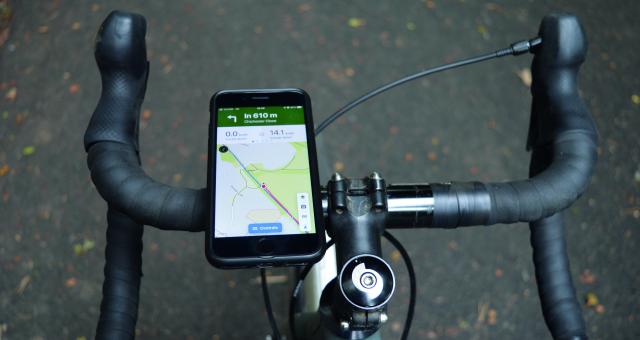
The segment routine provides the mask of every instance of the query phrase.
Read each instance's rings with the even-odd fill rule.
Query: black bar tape
[[[579,68],[585,58],[587,47],[586,38],[576,16],[561,13],[547,16],[542,20],[539,35],[543,42],[534,49],[535,55],[532,66],[532,94],[533,98],[531,121],[527,145],[534,153],[543,154],[551,161],[528,179],[502,183],[489,183],[485,185],[477,183],[454,183],[448,188],[441,186],[434,190],[434,225],[452,227],[468,225],[525,222],[532,222],[552,215],[568,207],[584,192],[592,175],[597,157],[597,131],[592,118],[577,89],[577,76]],[[488,200],[490,205],[489,213],[486,208]]]
[[[108,225],[107,232],[107,243],[105,252],[106,262],[104,269],[103,297],[100,309],[100,316],[96,333],[96,339],[134,339],[138,308],[140,280],[142,275],[141,264],[143,225],[135,222],[127,216],[110,207],[107,214]]]
[[[434,201],[433,227],[444,227],[451,228],[461,226],[486,225],[490,217],[491,209],[491,201],[489,193],[485,185],[478,182],[471,183],[431,184],[431,189],[433,193]]]
[[[533,260],[535,268],[537,285],[543,313],[545,321],[554,339],[566,340],[571,339],[586,339],[585,323],[582,317],[581,307],[577,299],[571,276],[566,248],[563,219],[562,212],[546,218],[530,223],[531,236],[530,240],[533,251]]]
[[[109,204],[139,223],[170,230],[203,231],[205,224],[208,200],[205,189],[199,190],[176,188],[157,182],[147,176],[141,168],[138,153],[138,127],[140,106],[144,98],[148,73],[148,66],[145,43],[146,21],[141,15],[118,11],[114,11],[106,18],[99,31],[96,40],[95,56],[102,78],[102,91],[100,99],[90,121],[84,138],[85,148],[88,153],[88,163],[92,179],[98,191]]]
[[[101,142],[90,147],[88,155],[88,163],[92,179],[98,191],[104,199],[117,209],[125,213],[138,223],[148,225],[167,230],[179,230],[197,232],[204,229],[206,223],[207,201],[207,189],[196,189],[175,188],[155,181],[144,173],[140,166],[137,153],[131,145],[112,142]]]
[[[548,151],[551,155],[551,163],[545,170],[529,179],[504,183],[487,183],[487,188],[491,197],[491,215],[487,224],[525,222],[530,222],[550,216],[568,207],[586,190],[597,158],[595,136],[589,132],[577,131],[572,131],[559,135],[554,144],[548,147]]]
[[[138,150],[139,109],[145,94],[148,75],[148,62],[146,56],[145,36],[146,32],[146,20],[142,15],[118,11],[112,11],[102,24],[96,37],[95,48],[95,58],[100,71],[102,82],[102,90],[99,102],[92,116],[84,137],[84,143],[86,152],[94,144],[101,141],[113,141],[133,145]]]

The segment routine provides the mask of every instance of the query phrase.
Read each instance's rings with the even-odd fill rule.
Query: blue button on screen
[[[278,233],[282,232],[282,224],[280,223],[261,223],[257,224],[249,224],[248,227],[248,233],[251,234]]]

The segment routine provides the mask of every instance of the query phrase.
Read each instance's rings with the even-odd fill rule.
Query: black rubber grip
[[[104,269],[105,279],[103,285],[103,296],[100,308],[100,316],[96,333],[96,339],[135,339],[135,327],[137,319],[140,279],[142,275],[141,264],[143,226],[109,206],[107,217],[108,221],[106,254],[106,263]]]
[[[100,71],[102,82],[102,90],[101,97],[84,136],[84,144],[87,151],[93,144],[103,141],[113,141],[133,145],[138,150],[139,109],[144,98],[148,74],[148,62],[146,56],[145,36],[146,32],[146,21],[142,15],[117,11],[113,11],[103,22],[96,37],[95,48],[95,58]]]
[[[542,309],[547,326],[555,339],[586,339],[585,325],[570,274],[561,212],[575,201],[585,190],[592,175],[597,157],[597,133],[595,125],[577,90],[577,76],[580,65],[585,61],[587,46],[585,34],[576,17],[569,14],[561,13],[547,16],[542,21],[539,32],[542,44],[536,48],[532,68],[533,83],[531,88],[533,101],[527,148],[532,151],[529,179],[504,183],[456,183],[448,185],[433,185],[434,207],[433,226],[450,227],[501,223],[530,222],[531,242]]]
[[[202,231],[205,225],[207,196],[206,189],[198,190],[172,187],[155,181],[145,174],[140,166],[137,152],[130,145],[113,142],[100,142],[91,147],[88,154],[88,162],[93,182],[103,198],[118,210],[122,211],[139,223],[167,230],[179,230],[196,232]]]
[[[488,225],[499,223],[532,222],[552,215],[568,207],[584,192],[592,174],[597,157],[597,132],[593,120],[577,91],[577,74],[586,54],[586,37],[576,17],[568,14],[555,14],[543,18],[539,34],[543,43],[536,48],[532,66],[532,111],[528,142],[528,148],[551,157],[551,162],[542,171],[533,175],[528,179],[502,183],[453,183],[449,185],[434,186],[434,212],[433,223],[435,227],[453,227],[483,224]]]
[[[96,43],[95,56],[102,78],[102,93],[98,104],[92,116],[84,138],[85,147],[88,153],[88,163],[92,179],[98,191],[107,202],[139,223],[171,230],[202,231],[205,225],[207,202],[206,189],[197,190],[176,188],[156,182],[145,174],[140,165],[138,150],[138,131],[140,106],[144,98],[148,73],[145,42],[146,22],[141,15],[117,11],[113,11],[104,21],[97,36]]]
[[[585,323],[582,316],[581,307],[577,299],[570,273],[569,262],[567,255],[562,212],[544,219],[530,223],[531,236],[530,240],[533,251],[533,255],[538,291],[545,321],[554,339],[586,339]]]

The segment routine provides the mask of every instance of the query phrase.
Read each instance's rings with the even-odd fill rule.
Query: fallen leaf
[[[397,250],[393,250],[390,255],[392,262],[395,263],[399,262],[402,257],[400,252]]]
[[[81,23],[77,21],[73,23],[71,27],[72,30],[79,30],[81,27]]]
[[[524,68],[520,70],[516,72],[516,73],[518,77],[526,87],[531,87],[532,81],[532,77],[531,70],[528,68]]]
[[[311,10],[312,8],[310,4],[306,3],[298,6],[298,11],[301,13],[307,12]]]
[[[35,148],[34,146],[25,146],[22,151],[23,155],[28,156],[32,155],[34,154],[36,149]]]
[[[459,334],[461,330],[459,328],[455,327],[447,327],[445,331],[445,334],[449,337],[454,337]]]
[[[74,251],[75,255],[79,256],[84,254],[86,253],[95,247],[95,242],[92,240],[85,239],[83,243],[78,243],[73,246]]]
[[[175,174],[174,174],[172,178],[174,183],[178,183],[181,182],[183,177],[182,174],[178,173],[177,173]]]
[[[76,340],[86,340],[88,339],[84,336],[80,336],[76,337]]]
[[[407,30],[412,31],[416,30],[416,24],[413,22],[407,22],[406,25]]]
[[[631,97],[632,102],[637,105],[640,105],[640,95],[636,94],[633,94]]]
[[[3,111],[2,116],[3,120],[7,120],[9,117],[9,112],[7,111]]]
[[[340,81],[344,80],[344,76],[343,73],[337,70],[332,68],[327,71],[327,76],[331,79],[335,81]]]
[[[37,30],[38,32],[43,34],[48,32],[49,31],[49,27],[45,25],[41,26],[39,26]]]
[[[17,94],[17,88],[15,87],[13,87],[9,89],[5,95],[5,99],[9,101],[9,102],[13,102],[16,100]]]
[[[594,293],[590,292],[588,293],[587,293],[585,298],[585,302],[588,307],[594,307],[598,305],[599,304],[599,300],[596,294]]]
[[[404,155],[405,162],[406,161],[412,161],[414,158],[413,154],[409,152]]]
[[[10,171],[10,167],[6,164],[1,167],[0,168],[0,177],[2,177],[6,175]]]
[[[434,147],[435,146],[439,145],[440,142],[438,137],[432,137],[431,139],[431,143]]]
[[[580,282],[584,284],[594,284],[596,280],[596,276],[588,269],[587,269],[583,271],[580,276]]]
[[[431,9],[435,9],[436,7],[436,5],[434,1],[432,0],[427,0],[425,3],[427,8]]]
[[[478,305],[478,315],[476,323],[479,324],[479,323],[483,323],[485,320],[488,309],[488,304],[484,303]]]
[[[447,243],[447,245],[449,250],[454,251],[458,250],[458,243],[456,241],[452,240]]]
[[[358,28],[363,26],[366,25],[366,21],[364,19],[360,18],[353,17],[348,20],[348,25],[353,28]]]
[[[396,135],[399,131],[399,127],[395,126],[391,126],[389,129],[390,134]]]
[[[490,309],[488,312],[488,316],[487,323],[490,325],[495,325],[497,322],[497,313],[495,309]]]
[[[504,8],[501,6],[494,3],[487,3],[485,6],[486,9],[490,11],[504,12]]]
[[[77,285],[77,279],[74,277],[70,277],[64,283],[67,288],[71,288]]]
[[[25,275],[21,280],[17,288],[16,287],[16,292],[19,296],[20,295],[24,292],[31,281],[31,277],[29,275]]]
[[[495,271],[495,275],[498,279],[499,278],[503,276],[503,270],[501,268],[497,268]]]
[[[353,68],[349,67],[345,69],[345,75],[348,77],[353,77],[355,74],[355,70]]]
[[[19,125],[23,123],[25,117],[24,116],[22,113],[18,113],[15,117],[15,121],[17,125]]]
[[[69,72],[64,72],[63,75],[63,80],[68,80],[70,77],[71,76]]]
[[[437,156],[436,152],[432,151],[429,151],[427,155],[427,158],[432,161],[433,161],[437,160]]]
[[[152,115],[152,111],[148,109],[144,109],[142,113],[142,119],[145,120],[145,121],[150,119]]]
[[[605,312],[605,308],[602,304],[598,304],[595,308],[595,311],[600,314],[604,313]]]
[[[466,320],[460,319],[458,321],[458,327],[463,330],[468,329],[470,325],[469,324]]]
[[[96,11],[100,10],[101,6],[98,4],[92,4],[91,9],[92,12],[98,12]]]
[[[69,91],[71,94],[75,94],[79,92],[80,88],[79,84],[75,83],[74,83],[69,86]]]
[[[7,40],[8,40],[10,31],[9,27],[5,27],[7,28],[0,29],[0,47],[2,47]]]
[[[489,33],[487,27],[481,24],[477,26],[477,31],[482,35],[485,40],[488,40],[489,38]]]

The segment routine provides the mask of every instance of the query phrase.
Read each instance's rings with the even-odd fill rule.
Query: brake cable
[[[321,122],[315,129],[316,138],[323,130],[340,117],[357,106],[380,94],[405,83],[436,73],[509,55],[517,56],[529,52],[542,43],[540,36],[532,39],[514,42],[507,47],[496,51],[426,69],[381,86],[368,92],[347,104]],[[400,253],[407,268],[410,281],[410,300],[404,327],[401,339],[407,339],[410,330],[415,308],[416,282],[414,268],[407,251],[393,235],[386,231],[382,234],[394,245]],[[302,283],[312,267],[312,263],[303,268],[299,276],[299,280],[292,293],[289,309],[289,321],[293,339],[296,340],[294,322],[295,322],[294,309]],[[262,291],[272,331],[276,340],[280,340],[280,334],[273,313],[270,301],[265,271],[262,267],[261,274]],[[326,244],[326,250],[333,245],[335,241],[331,240]]]
[[[392,82],[388,83],[368,92],[344,106],[327,118],[316,127],[315,134],[317,136],[329,125],[347,112],[364,102],[378,95],[402,84],[433,74],[452,69],[481,62],[484,61],[509,55],[520,55],[530,51],[535,47],[542,43],[542,39],[538,37],[532,39],[519,41],[511,44],[509,47],[485,54],[469,58],[427,69]]]

